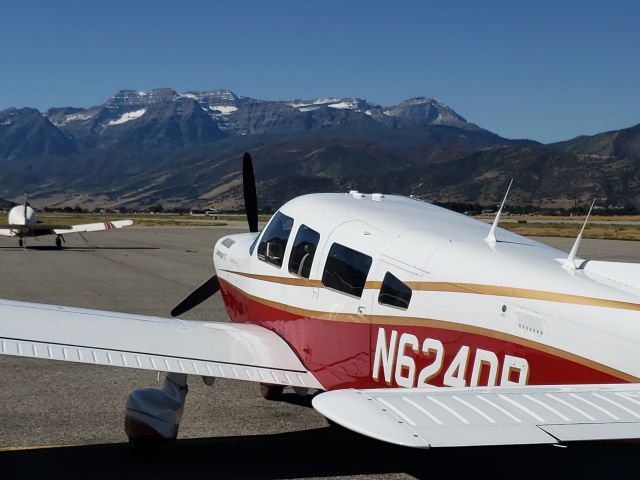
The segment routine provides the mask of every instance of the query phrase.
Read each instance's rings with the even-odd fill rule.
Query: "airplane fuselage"
[[[219,240],[214,249],[214,262],[228,313],[234,322],[259,324],[281,335],[327,390],[340,388],[553,384],[637,382],[640,376],[640,292],[635,285],[620,284],[582,268],[572,271],[562,266],[566,253],[499,228],[496,246],[484,241],[489,225],[426,203],[400,197],[353,194],[308,194],[284,205],[260,234],[233,235]]]
[[[8,223],[12,225],[28,226],[37,224],[37,219],[35,211],[29,206],[19,205],[12,208],[9,212],[7,218]],[[22,236],[26,234],[26,230],[16,229],[12,233],[16,236]]]

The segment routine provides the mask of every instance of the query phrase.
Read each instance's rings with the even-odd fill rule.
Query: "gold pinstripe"
[[[401,316],[369,315],[365,317],[355,314],[311,310],[293,306],[251,295],[236,287],[228,285],[253,301],[272,308],[306,318],[349,323],[370,323],[375,325],[415,326],[449,330],[478,335],[515,344],[558,357],[598,371],[614,377],[626,382],[640,382],[640,378],[596,362],[587,358],[541,343],[498,331],[481,327],[453,322],[426,318]],[[245,274],[238,272],[230,272],[250,277],[255,278],[254,274]]]
[[[640,311],[640,304],[635,303],[569,294],[530,289],[469,283],[443,282],[422,282],[405,282],[412,290],[438,292],[485,295],[538,300],[598,307],[613,308],[636,311]],[[300,287],[321,287],[321,280],[256,274],[224,270],[226,272],[262,281]],[[379,289],[382,283],[381,281],[366,281],[364,289]]]

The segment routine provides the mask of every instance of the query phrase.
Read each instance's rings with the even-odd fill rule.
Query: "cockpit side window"
[[[360,298],[363,292],[368,274],[372,263],[372,257],[334,242],[331,248],[326,261],[322,279],[322,285],[324,286],[355,297]]]
[[[293,224],[293,219],[279,212],[277,212],[262,236],[257,249],[257,255],[259,260],[269,263],[277,267],[281,267],[288,240],[292,230]]]
[[[411,288],[388,271],[384,277],[378,298],[378,302],[383,305],[391,306],[407,310],[411,299],[412,293]]]
[[[301,225],[298,230],[291,252],[288,267],[290,273],[305,278],[309,278],[312,264],[320,236],[319,233],[310,228],[305,225]]]

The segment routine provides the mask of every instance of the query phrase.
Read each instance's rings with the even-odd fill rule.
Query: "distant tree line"
[[[557,216],[586,215],[589,209],[590,205],[581,205],[570,208],[542,208],[538,206],[530,205],[515,205],[507,204],[504,211],[512,214],[523,215],[536,214],[534,215]],[[495,204],[483,205],[476,203],[442,202],[432,202],[436,205],[461,213],[465,213],[469,215],[478,215],[484,212],[495,212],[499,207]],[[601,207],[596,205],[591,215],[600,215],[604,216],[617,215],[638,215],[638,210],[635,206],[615,207]]]
[[[135,209],[122,206],[116,209],[109,209],[97,207],[92,209],[83,208],[79,206],[51,207],[44,207],[44,211],[48,213],[56,212],[61,213],[95,214],[108,213],[162,213],[183,215],[191,213],[192,209],[181,207],[167,208],[159,203],[150,207]],[[509,205],[505,206],[505,212],[517,215],[526,215],[530,214],[552,216],[586,215],[590,205],[582,205],[570,208],[543,208],[532,205]],[[436,205],[450,210],[469,215],[479,215],[483,213],[494,212],[498,210],[496,204],[483,205],[478,203],[444,202],[432,202]],[[635,206],[615,207],[595,207],[591,215],[601,215],[605,216],[616,215],[635,215],[640,214]],[[217,214],[237,214],[244,213],[243,209],[237,210],[220,210]],[[259,214],[272,214],[275,210],[269,207],[260,208]]]

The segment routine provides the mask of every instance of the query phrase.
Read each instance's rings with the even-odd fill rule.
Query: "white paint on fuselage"
[[[14,207],[9,211],[8,218],[8,223],[11,225],[29,225],[36,224],[37,222],[35,211],[29,206],[26,206],[26,210],[24,205],[19,205]]]
[[[294,219],[294,226],[285,251],[283,267],[278,268],[257,259],[256,252],[249,256],[252,235],[232,236],[238,241],[228,249],[218,243],[214,249],[214,262],[219,276],[249,294],[272,301],[303,309],[352,314],[366,301],[369,311],[378,315],[432,319],[483,328],[547,345],[640,377],[640,310],[574,304],[567,302],[505,296],[433,291],[415,291],[407,311],[379,305],[373,294],[356,300],[340,293],[322,295],[325,290],[266,282],[229,273],[224,270],[294,278],[288,271],[287,262],[299,225],[303,224],[321,233],[311,271],[311,279],[321,279],[330,244],[337,238],[347,246],[374,257],[367,281],[381,281],[389,263],[407,266],[404,280],[415,281],[477,284],[521,289],[640,304],[640,294],[598,281],[581,270],[569,273],[558,260],[566,257],[566,253],[538,242],[499,228],[495,231],[498,242],[494,247],[483,241],[490,228],[488,224],[430,204],[402,197],[386,196],[380,201],[373,201],[371,195],[314,194],[296,198],[281,207],[280,211]],[[540,334],[525,321],[532,314],[544,328]],[[215,255],[216,250],[226,252],[225,258]],[[351,231],[357,222],[359,231]]]

